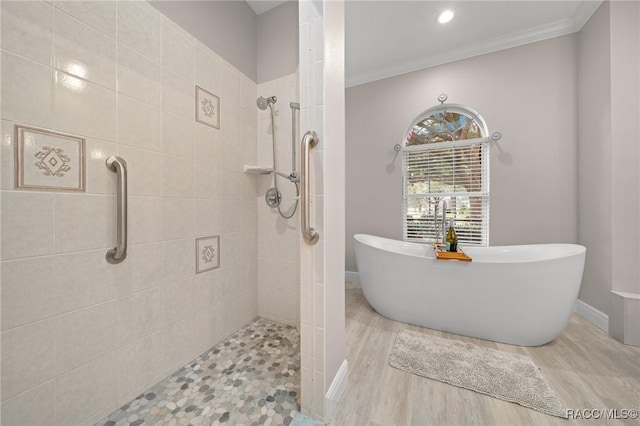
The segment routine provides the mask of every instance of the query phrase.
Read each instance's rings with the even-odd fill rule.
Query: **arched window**
[[[425,111],[416,118],[406,132],[403,147],[403,189],[404,239],[408,241],[427,242],[442,240],[442,205],[447,204],[446,221],[453,220],[459,242],[463,244],[489,245],[489,143],[491,139],[485,121],[478,113],[464,106],[451,104],[442,104]]]

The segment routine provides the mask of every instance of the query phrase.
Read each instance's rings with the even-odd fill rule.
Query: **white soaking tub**
[[[365,297],[371,306],[379,313],[394,320],[457,334],[517,345],[538,346],[555,339],[567,325],[580,289],[586,251],[585,247],[573,244],[548,244],[484,247],[465,246],[461,248],[474,260],[470,262],[435,259],[432,245],[399,241],[369,235],[359,234],[354,236],[359,275]]]

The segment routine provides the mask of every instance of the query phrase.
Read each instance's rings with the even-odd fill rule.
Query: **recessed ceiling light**
[[[440,13],[437,18],[439,23],[444,24],[452,20],[454,13],[453,11],[448,9]]]

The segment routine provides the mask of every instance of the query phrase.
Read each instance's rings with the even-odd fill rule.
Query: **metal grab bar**
[[[307,131],[302,139],[300,153],[301,151],[301,184],[302,188],[301,195],[301,230],[304,241],[311,245],[315,244],[319,240],[319,235],[317,231],[309,226],[310,219],[309,218],[309,169],[310,149],[315,147],[318,143],[319,140],[317,134],[313,131]]]
[[[107,251],[106,256],[107,262],[111,264],[117,264],[121,262],[126,258],[127,252],[127,167],[126,163],[122,158],[115,156],[111,156],[106,161],[106,167],[110,170],[114,171],[117,175],[117,238],[116,247]]]

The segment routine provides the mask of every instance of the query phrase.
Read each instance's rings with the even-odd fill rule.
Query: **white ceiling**
[[[286,2],[288,0],[245,0],[248,4],[254,11],[258,15],[268,11]]]
[[[348,0],[346,4],[346,81],[348,87],[478,55],[578,31],[601,4],[603,0],[571,1],[525,1],[521,0],[499,1],[370,1]],[[438,14],[447,7],[456,11],[453,20],[447,24],[439,24],[436,19]]]
[[[454,61],[571,33],[578,31],[601,4],[603,0],[495,0],[491,1],[479,0],[346,0],[346,85],[349,87]],[[250,7],[259,15],[280,5],[288,0],[246,0]],[[453,20],[445,25],[437,23],[437,14],[446,9],[452,9],[455,13]]]

